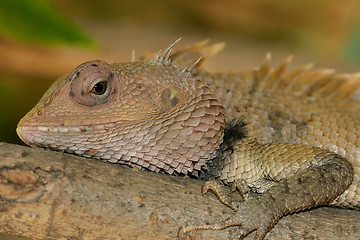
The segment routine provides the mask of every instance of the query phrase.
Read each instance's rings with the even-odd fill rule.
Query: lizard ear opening
[[[169,88],[164,89],[161,94],[161,101],[162,105],[165,109],[169,109],[177,105],[181,99],[181,95],[178,89],[177,89],[173,87],[169,87]]]
[[[98,61],[93,62],[89,62],[81,65],[71,73],[70,77],[71,85],[71,89],[70,96],[76,100],[79,103],[83,105],[90,106],[106,103],[114,91],[114,75],[112,71],[110,66],[106,63]]]

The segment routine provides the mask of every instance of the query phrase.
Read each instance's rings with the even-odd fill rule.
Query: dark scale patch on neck
[[[223,143],[221,144],[230,145],[231,145],[238,140],[239,140],[243,139],[247,137],[247,133],[246,128],[245,129],[246,123],[241,119],[230,119],[226,124],[226,126],[224,132]]]
[[[199,173],[199,178],[205,180],[211,180],[217,177],[218,170],[223,168],[223,164],[226,158],[233,153],[233,149],[234,145],[239,144],[239,140],[241,140],[247,137],[246,123],[241,119],[232,119],[227,122],[225,127],[223,141],[217,151],[215,158],[208,162],[207,166]]]

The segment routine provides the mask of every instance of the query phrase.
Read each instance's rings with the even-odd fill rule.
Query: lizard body
[[[269,55],[259,68],[239,73],[214,74],[197,69],[202,60],[199,56],[211,56],[220,49],[221,45],[207,46],[202,42],[171,54],[171,46],[156,57],[146,57],[136,62],[113,64],[97,61],[88,62],[81,65],[70,74],[54,83],[36,106],[19,122],[17,130],[19,137],[30,146],[57,150],[147,169],[158,172],[194,174],[204,168],[209,175],[228,184],[234,184],[245,197],[243,202],[237,203],[223,195],[217,184],[209,183],[203,191],[212,190],[221,201],[236,211],[235,217],[220,224],[183,227],[180,234],[199,229],[221,229],[236,225],[241,226],[240,236],[244,237],[256,229],[258,239],[262,239],[281,217],[290,213],[316,206],[329,204],[360,209],[360,145],[359,104],[356,93],[360,83],[357,75],[335,74],[328,70],[309,71],[309,65],[286,74],[290,58],[275,68],[271,68]],[[248,197],[246,187],[261,195]]]
[[[328,75],[328,70],[321,70],[313,72],[307,72],[307,66],[296,70],[286,76],[276,76],[278,70],[286,66],[290,60],[286,60],[278,69],[271,70],[268,61],[263,65],[261,70],[265,75],[260,77],[260,82],[256,81],[256,71],[247,75],[228,74],[225,82],[221,77],[208,76],[203,77],[217,95],[226,110],[226,114],[229,118],[246,119],[248,135],[260,143],[273,143],[277,142],[288,143],[295,143],[314,146],[335,152],[352,162],[354,169],[354,183],[337,200],[335,205],[346,206],[352,201],[349,205],[358,205],[360,201],[360,154],[359,150],[360,142],[360,125],[358,109],[358,102],[347,99],[343,102],[340,96],[327,96],[328,92],[321,94],[316,91],[324,91],[331,86],[321,86],[326,89],[310,89],[319,82],[323,81],[330,85],[334,82],[343,81],[344,88],[348,87],[355,89],[351,79],[347,81],[345,76]],[[302,86],[302,81],[307,81],[306,86]],[[353,196],[352,200],[348,196]]]

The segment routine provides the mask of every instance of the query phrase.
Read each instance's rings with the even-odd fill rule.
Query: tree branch
[[[232,212],[216,200],[211,194],[201,197],[200,190],[203,182],[185,177],[178,177],[137,170],[126,167],[56,152],[52,152],[4,143],[0,143],[0,232],[36,239],[175,239],[180,226],[191,223],[215,222],[230,216]],[[301,238],[318,239],[353,239],[360,236],[360,211],[331,208],[321,208],[289,216],[282,219],[267,236],[270,239],[297,239]],[[222,231],[201,231],[193,233],[189,236],[198,239],[229,239],[236,237],[237,227]],[[252,239],[253,234],[248,238]]]

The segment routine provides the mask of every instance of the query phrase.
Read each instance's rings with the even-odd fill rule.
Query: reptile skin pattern
[[[39,102],[18,124],[17,133],[22,140],[30,146],[60,151],[127,165],[158,172],[162,171],[171,174],[194,174],[206,171],[214,181],[205,183],[203,192],[210,190],[225,204],[236,212],[232,218],[215,224],[185,226],[180,229],[179,236],[191,231],[209,229],[218,230],[233,226],[240,226],[240,240],[256,230],[255,239],[263,239],[267,233],[284,215],[320,205],[331,205],[360,209],[360,107],[359,100],[360,78],[358,74],[339,74],[327,69],[311,71],[309,64],[287,73],[291,58],[287,59],[275,68],[271,68],[271,58],[269,53],[260,67],[237,73],[210,73],[198,68],[203,60],[217,53],[224,46],[220,44],[208,45],[204,41],[171,53],[174,44],[156,56],[148,55],[137,61],[111,64],[101,61],[93,61],[82,64],[67,76],[61,78],[52,85]],[[217,181],[235,186],[243,197],[242,202],[235,202],[226,196]],[[256,196],[248,196],[249,191],[255,192]]]

